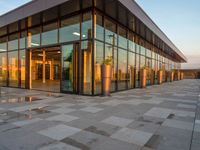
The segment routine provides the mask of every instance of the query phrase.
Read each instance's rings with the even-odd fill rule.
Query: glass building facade
[[[111,89],[112,92],[136,88],[140,88],[140,70],[144,67],[148,68],[147,75],[147,85],[157,84],[158,70],[163,70],[163,82],[168,82],[170,77],[169,74],[172,70],[179,70],[181,66],[182,58],[176,53],[163,41],[154,33],[138,18],[128,10],[119,2],[115,0],[71,0],[57,6],[53,7],[0,28],[0,84],[4,86],[32,89],[36,89],[48,91],[89,95],[96,95],[101,94],[101,67],[103,60],[108,57],[112,57],[113,65]],[[109,9],[111,5],[113,9]]]

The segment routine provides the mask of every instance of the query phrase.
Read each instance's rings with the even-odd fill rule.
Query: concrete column
[[[46,83],[46,72],[45,67],[46,59],[45,50],[43,50],[43,83]]]
[[[50,80],[54,80],[54,59],[52,59],[50,65]]]

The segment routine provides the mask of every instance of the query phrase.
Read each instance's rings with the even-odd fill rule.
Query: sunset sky
[[[136,0],[137,2],[153,20],[166,34],[174,43],[186,56],[188,59],[188,64],[183,65],[184,68],[200,68],[200,12],[200,0],[144,0]],[[21,5],[30,1],[32,0],[0,0],[0,15],[1,15]]]
[[[182,68],[200,68],[200,13],[200,0],[145,0],[136,0],[137,2],[153,20],[166,34],[174,43],[186,56],[188,59],[188,64],[184,64]]]

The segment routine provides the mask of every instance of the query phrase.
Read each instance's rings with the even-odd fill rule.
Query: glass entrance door
[[[66,92],[79,94],[80,90],[80,73],[81,75],[80,66],[80,56],[79,44],[75,43],[73,44],[71,44],[62,46],[62,81],[61,88],[62,92]]]
[[[35,49],[31,50],[30,52],[31,56],[30,63],[30,75],[29,73],[30,81],[30,89],[34,89],[39,90],[54,92],[60,92],[60,77],[61,67],[60,63],[61,57],[60,47],[49,47],[51,48]]]

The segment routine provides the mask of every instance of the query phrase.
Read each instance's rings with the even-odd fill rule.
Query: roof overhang
[[[136,0],[119,0],[121,4],[122,4],[131,12],[138,18],[153,32],[170,47],[182,58],[182,62],[187,62],[187,58],[184,55],[172,42],[166,35],[165,33],[161,31],[161,30],[153,21],[143,10],[135,1]]]

